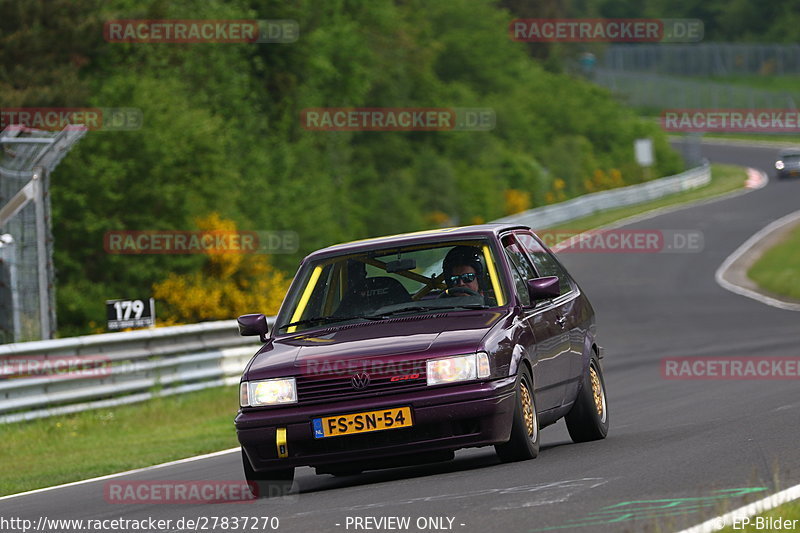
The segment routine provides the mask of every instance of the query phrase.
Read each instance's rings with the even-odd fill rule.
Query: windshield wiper
[[[378,320],[383,317],[379,316],[355,315],[357,316],[322,316],[309,318],[289,323],[282,326],[278,329],[283,329],[294,326],[298,326],[318,323],[323,324],[359,319]]]
[[[382,315],[384,317],[396,314],[418,311],[423,312],[436,311],[452,309],[488,309],[490,306],[482,304],[465,304],[463,305],[431,306],[422,306],[424,307],[410,306],[398,309],[382,312],[381,315],[375,315],[371,318],[379,319]]]
[[[430,311],[438,309],[437,307],[425,307],[410,306],[384,312],[379,315],[372,315],[376,318],[389,316],[394,314],[398,314],[406,312],[419,311]]]
[[[491,306],[484,304],[460,304],[462,305],[457,305],[442,307],[439,309],[453,309],[457,308],[470,309],[487,309]]]

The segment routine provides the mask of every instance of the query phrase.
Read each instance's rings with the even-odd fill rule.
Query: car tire
[[[580,390],[571,411],[566,415],[565,419],[568,431],[573,441],[577,443],[603,439],[607,436],[609,425],[609,418],[604,379],[601,366],[597,355],[592,355],[589,365],[583,377]]]
[[[496,453],[503,462],[511,462],[532,459],[538,456],[539,450],[539,438],[540,430],[535,401],[533,384],[528,367],[523,364],[518,375],[516,391],[516,404],[511,431],[511,437],[509,441],[495,446]]]
[[[291,489],[294,477],[294,467],[258,472],[253,469],[248,458],[242,449],[242,459],[244,472],[246,481],[251,494],[256,498],[263,498],[278,497],[286,495]]]

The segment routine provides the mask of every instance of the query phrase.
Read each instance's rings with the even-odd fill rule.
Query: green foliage
[[[196,229],[193,221],[214,211],[244,230],[294,230],[300,235],[300,249],[296,255],[274,255],[272,265],[291,273],[301,255],[334,242],[430,227],[446,221],[463,224],[504,216],[508,190],[524,191],[534,207],[545,203],[556,182],[560,196],[584,193],[583,183],[598,171],[619,171],[625,184],[643,179],[633,159],[633,139],[646,135],[655,138],[657,164],[653,176],[679,172],[681,163],[654,125],[644,123],[612,100],[606,91],[545,67],[531,56],[529,46],[509,40],[506,27],[513,15],[490,0],[407,1],[331,0],[326,2],[262,0],[165,1],[97,0],[55,1],[34,0],[19,4],[1,3],[0,99],[20,106],[58,105],[141,108],[145,125],[138,131],[89,133],[52,176],[52,188],[59,322],[61,335],[90,331],[90,321],[103,322],[103,299],[149,294],[153,285],[170,277],[199,271],[204,261],[200,256],[106,254],[102,238],[108,230]],[[294,19],[300,24],[300,40],[291,44],[109,44],[102,39],[103,21],[115,19]],[[496,128],[487,132],[326,132],[304,130],[299,120],[301,110],[312,107],[391,107],[492,108],[496,114]],[[33,49],[46,54],[49,62],[38,64],[22,43],[26,38],[37,41]],[[64,83],[47,72],[49,68],[63,76]],[[558,2],[541,3],[557,12]]]

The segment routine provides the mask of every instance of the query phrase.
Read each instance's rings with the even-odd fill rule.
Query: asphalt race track
[[[145,518],[168,519],[234,516],[279,517],[278,532],[365,531],[354,527],[353,517],[411,517],[407,531],[517,532],[554,530],[587,531],[672,531],[689,526],[777,490],[800,483],[800,393],[797,380],[690,381],[662,379],[660,362],[663,357],[800,356],[800,316],[726,291],[715,283],[715,269],[746,239],[773,220],[800,208],[800,182],[770,182],[767,187],[745,194],[668,213],[627,226],[633,229],[702,231],[704,250],[696,253],[567,253],[560,256],[593,302],[597,313],[612,424],[607,440],[577,445],[572,443],[562,422],[543,431],[541,455],[534,461],[500,465],[492,448],[461,451],[451,463],[396,469],[348,477],[316,476],[310,468],[299,469],[293,493],[285,499],[231,504],[108,504],[104,498],[104,480],[0,501],[0,516],[28,518]],[[127,476],[113,481],[174,480],[242,480],[240,454],[233,453]],[[703,145],[704,155],[713,161],[743,165],[771,172],[777,149]],[[441,524],[423,519],[446,517]],[[165,531],[185,531],[174,526]]]

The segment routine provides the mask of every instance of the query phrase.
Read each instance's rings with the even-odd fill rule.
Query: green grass
[[[748,277],[757,283],[759,287],[769,292],[795,299],[800,300],[800,225],[797,225],[782,241],[766,251],[748,271]]]
[[[712,182],[703,187],[664,197],[651,202],[604,211],[556,226],[552,229],[586,230],[606,225],[621,219],[645,213],[655,209],[697,201],[721,195],[742,188],[746,179],[746,173],[742,167],[728,165],[712,164]]]
[[[238,408],[238,389],[234,386],[208,389],[183,395],[160,398],[134,405],[96,410],[22,423],[0,424],[0,496],[127,470],[238,446],[232,422]],[[231,472],[232,480],[240,473]]]
[[[800,531],[800,502],[795,501],[780,506],[768,512],[757,516],[768,518],[778,519],[783,522],[787,520],[796,520],[794,527],[782,528],[778,529],[768,528],[766,523],[760,526],[762,527],[757,527],[756,516],[750,518],[750,524],[743,528],[741,524],[737,524],[737,529],[730,527],[723,529],[721,533],[731,533],[735,532],[744,533],[752,533],[768,531]]]
[[[707,81],[757,89],[780,93],[785,92],[792,94],[797,94],[800,86],[800,76],[796,75],[753,75],[742,75],[716,76],[697,78],[686,78],[691,80]]]
[[[237,443],[232,421],[238,408],[236,386],[210,389],[184,395],[161,398],[134,405],[92,411],[28,422],[0,425],[0,495],[4,495],[99,476],[234,447]],[[739,167],[712,165],[712,183],[698,190],[678,194],[649,203],[606,212],[569,223],[569,228],[588,229],[653,209],[714,196],[742,187],[746,173]]]

